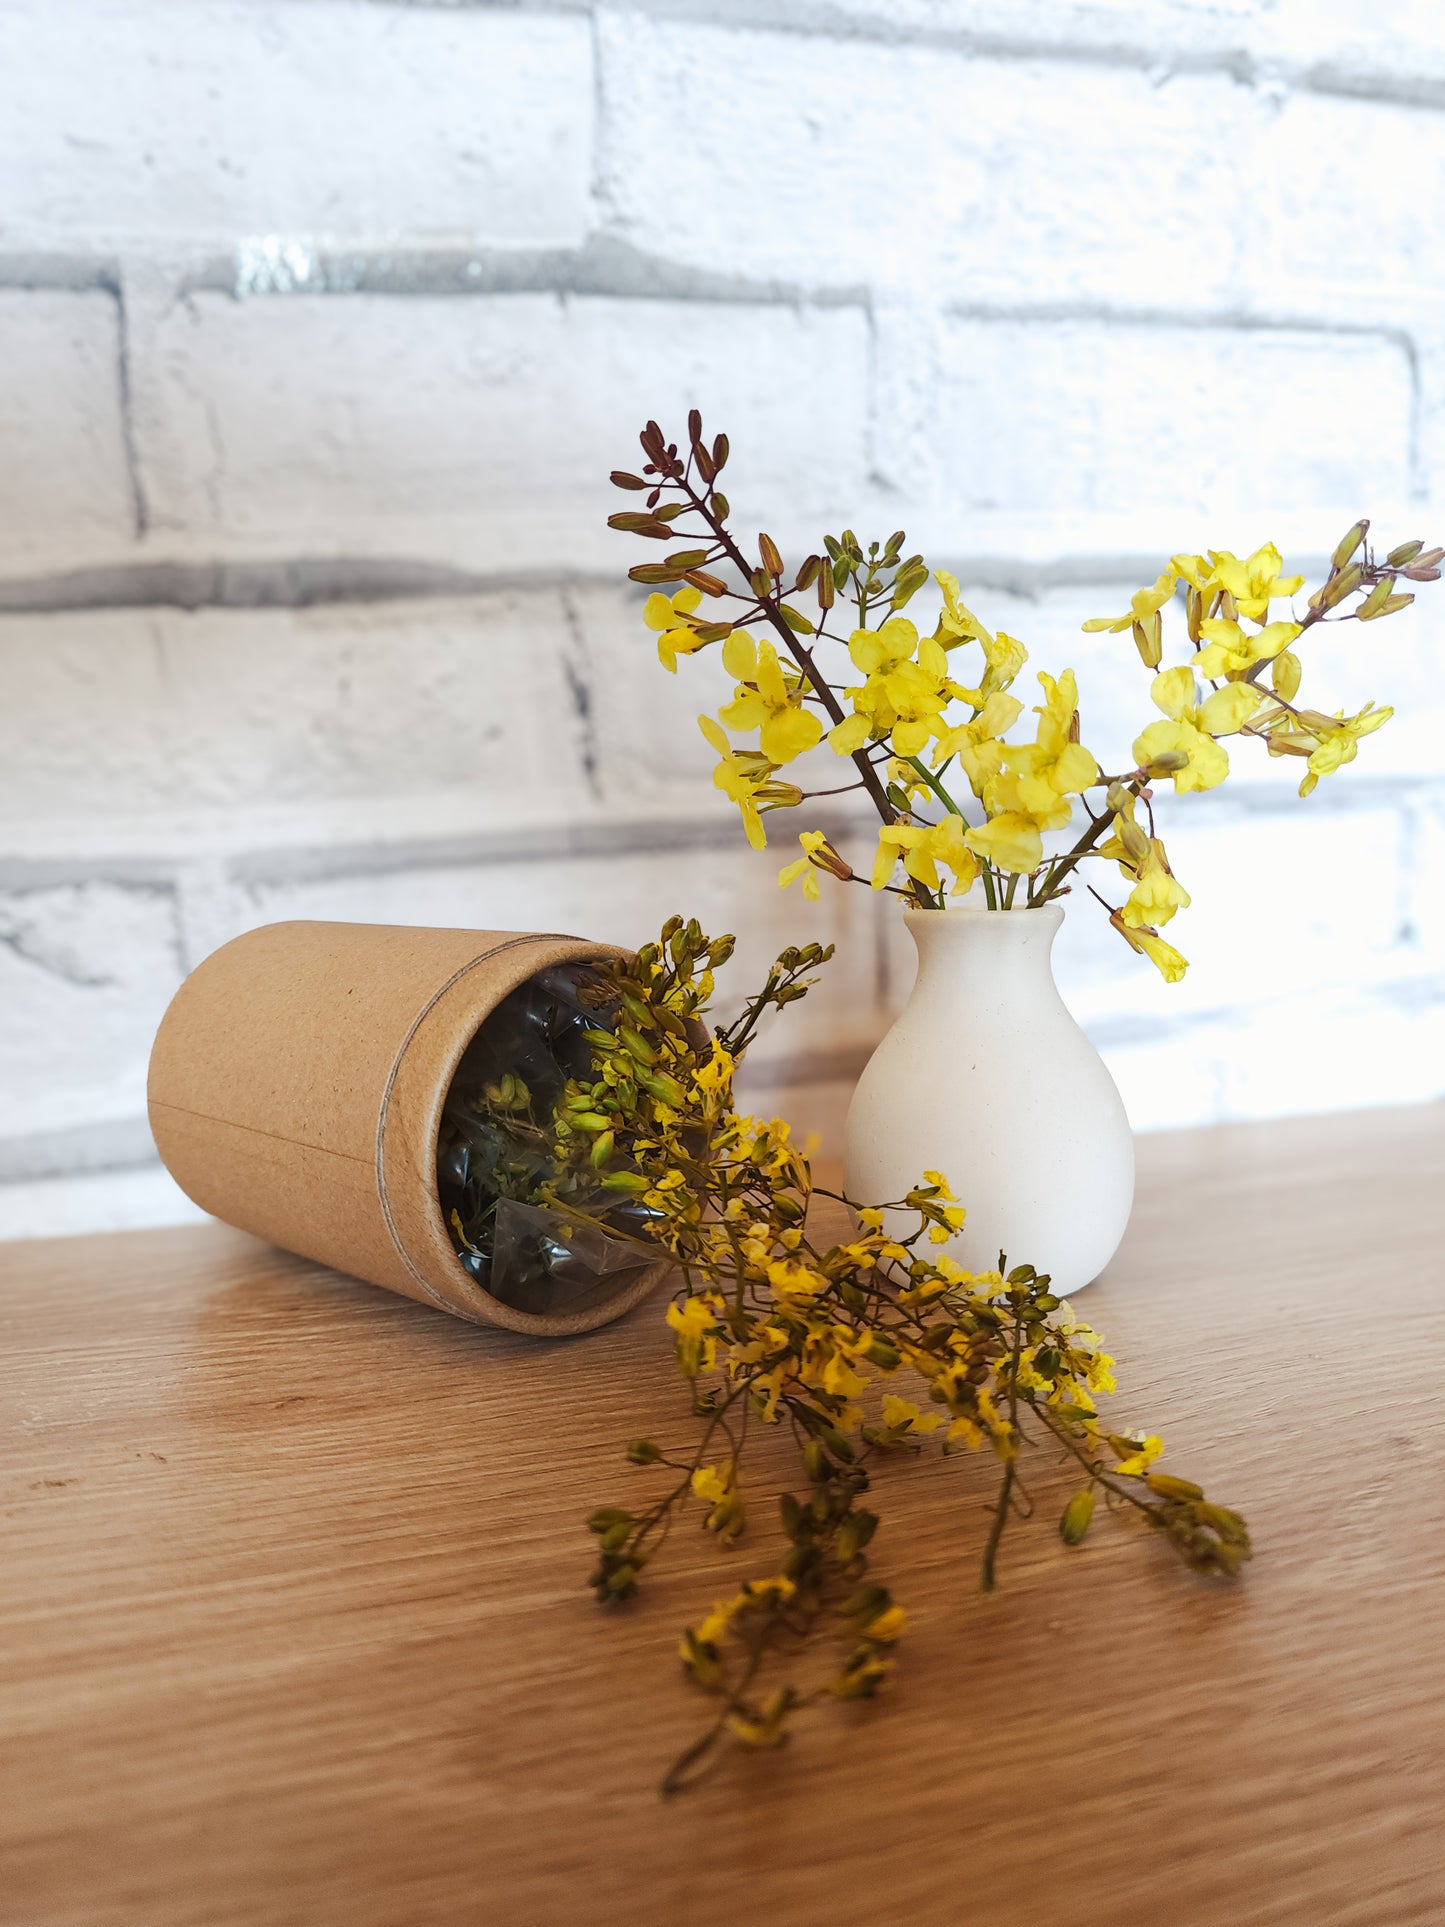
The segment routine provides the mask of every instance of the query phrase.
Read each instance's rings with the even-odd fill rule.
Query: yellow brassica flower
[[[728,1499],[730,1488],[726,1480],[714,1466],[698,1466],[692,1475],[691,1485],[694,1495],[710,1503],[715,1504]]]
[[[1177,983],[1183,979],[1188,967],[1187,961],[1177,949],[1151,929],[1133,927],[1125,923],[1122,912],[1115,911],[1109,920],[1135,951],[1148,957],[1156,966],[1167,983]]]
[[[947,571],[938,570],[933,573],[943,595],[944,605],[935,634],[945,649],[958,646],[962,641],[977,640],[982,648],[987,666],[979,688],[960,691],[962,697],[976,708],[983,706],[990,696],[1007,690],[1027,661],[1027,652],[1021,642],[1002,631],[994,635],[962,602],[956,577]]]
[[[917,755],[925,748],[954,689],[949,681],[946,652],[934,638],[920,638],[914,623],[896,615],[874,630],[857,629],[849,639],[849,653],[854,665],[865,673],[866,683],[845,690],[854,703],[855,715],[831,731],[830,741],[839,753],[852,754],[870,736],[890,735],[894,752],[901,756]]]
[[[828,839],[822,832],[805,832],[800,834],[799,841],[805,854],[779,871],[779,886],[785,888],[800,877],[803,881],[803,894],[806,899],[818,901],[821,895],[817,869],[811,861],[812,853],[825,847]]]
[[[1354,717],[1347,719],[1340,715],[1335,727],[1316,731],[1317,745],[1309,755],[1308,770],[1299,787],[1299,796],[1304,797],[1312,793],[1322,775],[1331,774],[1356,757],[1358,741],[1383,725],[1394,713],[1392,707],[1375,708],[1371,703]]]
[[[708,716],[699,716],[699,729],[711,746],[719,752],[721,759],[714,770],[713,783],[739,807],[748,841],[755,848],[766,847],[766,838],[758,803],[759,793],[768,788],[773,766],[762,758],[735,751],[718,723]]]
[[[940,731],[931,758],[936,769],[956,755],[967,776],[975,795],[981,797],[986,783],[1001,772],[1003,756],[1002,738],[1022,713],[1023,705],[1017,698],[998,692],[988,695],[974,720]]]
[[[695,611],[701,600],[701,592],[693,585],[686,585],[670,598],[661,592],[650,594],[644,606],[644,621],[650,629],[659,632],[658,649],[659,660],[669,672],[676,673],[676,655],[693,653],[703,645],[686,618]]]
[[[1179,909],[1190,907],[1191,897],[1169,870],[1162,844],[1156,839],[1151,839],[1149,851],[1134,873],[1136,881],[1121,911],[1123,921],[1133,930],[1148,929],[1167,923]]]
[[[1195,667],[1200,675],[1211,680],[1242,675],[1258,662],[1275,658],[1301,634],[1301,624],[1285,621],[1271,623],[1254,634],[1247,634],[1237,621],[1212,619],[1201,622],[1200,629],[1206,643],[1195,659]]]
[[[1134,743],[1132,752],[1139,767],[1157,777],[1172,776],[1176,793],[1209,790],[1223,782],[1229,773],[1229,756],[1213,739],[1190,722],[1165,720],[1148,725]]]
[[[1114,1468],[1116,1474],[1138,1476],[1146,1473],[1162,1453],[1164,1448],[1162,1439],[1157,1435],[1149,1435],[1139,1442],[1135,1451],[1121,1458]]]
[[[1235,682],[1210,692],[1201,704],[1195,701],[1198,693],[1193,666],[1186,665],[1159,672],[1151,685],[1151,699],[1170,721],[1187,723],[1213,738],[1235,733],[1256,714],[1264,700],[1263,694],[1250,682]]]
[[[822,724],[817,715],[802,705],[800,679],[786,676],[771,641],[756,642],[745,630],[735,630],[724,646],[723,663],[740,682],[734,700],[719,711],[720,720],[731,730],[743,732],[759,729],[761,753],[776,767],[783,766],[815,746],[822,739]]]
[[[670,1304],[665,1315],[666,1321],[676,1334],[675,1342],[680,1367],[686,1376],[695,1378],[704,1370],[710,1369],[715,1362],[717,1321],[712,1305],[706,1297],[690,1295],[680,1305],[676,1302]]]
[[[901,854],[908,874],[934,892],[940,888],[939,864],[953,873],[952,894],[966,894],[978,873],[978,866],[966,841],[964,820],[951,813],[935,826],[889,825],[881,828],[872,881],[873,889],[882,889],[888,882]]]
[[[1140,589],[1132,596],[1130,609],[1120,616],[1095,618],[1084,622],[1082,628],[1085,633],[1118,633],[1131,628],[1136,624],[1143,626],[1150,622],[1174,593],[1176,576],[1173,570],[1166,570],[1157,577],[1152,587]]]
[[[1012,873],[1028,875],[1042,862],[1042,844],[1039,826],[1032,816],[1014,812],[1004,812],[990,818],[983,826],[969,829],[964,837],[968,848],[993,866]]]
[[[1199,593],[1208,596],[1222,590],[1232,596],[1240,614],[1255,620],[1264,620],[1271,600],[1293,595],[1304,583],[1303,575],[1282,576],[1283,560],[1278,547],[1268,542],[1242,561],[1228,551],[1210,551],[1207,558],[1186,553],[1171,558],[1171,567]]]
[[[984,780],[983,796],[991,823],[969,833],[969,848],[1019,875],[1035,869],[1042,858],[1040,831],[1065,827],[1073,814],[1070,797],[1088,787],[1099,775],[1093,754],[1072,739],[1077,707],[1077,686],[1073,671],[1066,671],[1057,679],[1042,673],[1038,677],[1046,699],[1037,709],[1039,720],[1034,744],[1000,746],[998,772]]]
[[[942,1413],[925,1413],[912,1401],[885,1392],[882,1398],[881,1413],[883,1424],[890,1428],[906,1427],[917,1433],[932,1432],[945,1422]]]

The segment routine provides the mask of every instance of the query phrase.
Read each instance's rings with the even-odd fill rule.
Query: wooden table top
[[[998,1593],[976,1590],[990,1469],[970,1459],[891,1466],[880,1480],[875,1569],[911,1612],[896,1681],[876,1704],[822,1708],[779,1755],[736,1755],[689,1795],[664,1805],[654,1785],[704,1711],[675,1661],[677,1630],[767,1559],[682,1531],[634,1607],[604,1615],[587,1594],[586,1511],[641,1490],[621,1451],[639,1433],[683,1443],[692,1427],[657,1301],[590,1339],[544,1342],[478,1330],[213,1227],[9,1246],[0,1257],[0,1920],[25,1926],[411,1927],[432,1923],[920,1922],[1153,1927],[1445,1922],[1445,1171],[1445,1107],[1145,1138],[1139,1204],[1123,1253],[1081,1303],[1120,1361],[1119,1422],[1162,1430],[1174,1465],[1250,1516],[1258,1557],[1234,1587],[1196,1580],[1146,1535],[1108,1519],[1077,1553],[1062,1548],[1049,1516],[1008,1536]]]

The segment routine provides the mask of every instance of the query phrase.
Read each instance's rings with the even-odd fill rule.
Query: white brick
[[[1328,313],[1332,305],[1352,311],[1366,305],[1398,325],[1445,285],[1445,118],[1435,109],[1317,94],[1291,94],[1261,128],[1254,161],[1260,244],[1251,259],[1252,279],[1264,298]]]
[[[118,321],[115,303],[108,294],[2,291],[0,295],[0,522],[10,563],[34,566],[59,556],[69,557],[90,542],[111,546],[134,536],[134,512],[127,479],[118,356]]]
[[[94,883],[0,893],[0,1056],[6,1071],[0,1082],[0,1138],[143,1114],[146,1064],[156,1025],[181,976],[173,900],[167,890]]]
[[[1245,184],[1237,161],[1258,111],[1252,92],[1223,77],[1175,79],[1161,85],[1137,68],[1106,68],[972,57],[939,49],[665,23],[629,13],[600,16],[604,100],[603,204],[614,229],[643,248],[701,266],[813,285],[867,284],[943,296],[1200,303],[1230,290],[1247,240]]]
[[[735,497],[755,514],[782,503],[804,511],[858,497],[866,464],[867,333],[861,313],[526,296],[452,299],[363,297],[234,301],[201,295],[176,310],[158,342],[169,417],[149,423],[157,518],[194,534],[303,551],[308,544],[449,555],[478,567],[567,562],[576,542],[613,557],[620,577],[639,548],[596,533],[620,499],[606,481],[610,468],[640,462],[636,434],[650,414],[682,430],[688,406],[700,401],[717,427],[726,424],[740,450]]]
[[[242,234],[321,229],[354,238],[452,231],[490,241],[551,245],[577,241],[587,226],[591,146],[590,50],[586,20],[467,9],[201,0],[15,0],[6,8],[0,175],[8,184],[0,220],[0,245],[115,247],[118,239],[227,248]]]
[[[571,640],[557,592],[540,591],[377,606],[338,605],[305,610],[124,610],[0,618],[0,656],[12,732],[0,776],[0,820],[42,816],[94,826],[128,814],[164,822],[199,818],[216,837],[225,817],[241,809],[275,818],[290,808],[325,806],[340,823],[356,802],[434,796],[436,832],[448,829],[448,803],[464,797],[469,828],[481,813],[496,826],[528,823],[544,805],[556,817],[588,803],[581,722],[565,665]]]
[[[941,381],[931,413],[931,471],[958,514],[1001,510],[1044,519],[1142,509],[1157,521],[1161,507],[1172,507],[1182,530],[1272,515],[1281,504],[1325,508],[1350,520],[1353,504],[1394,505],[1410,492],[1411,379],[1408,358],[1398,345],[1381,340],[1292,332],[1075,323],[1000,323],[959,320],[944,327],[939,346]],[[889,463],[896,482],[907,486],[921,451],[902,448]]]

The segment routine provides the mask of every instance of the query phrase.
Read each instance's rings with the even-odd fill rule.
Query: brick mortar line
[[[177,263],[169,291],[173,300],[206,293],[244,300],[370,297],[374,299],[556,297],[768,308],[891,308],[886,287],[852,281],[829,284],[706,269],[646,251],[600,230],[572,248],[513,248],[461,241],[445,245],[409,244],[304,232],[237,238],[231,253],[198,256],[190,267]],[[1244,298],[1205,299],[1193,304],[991,296],[942,298],[932,310],[944,318],[1036,326],[1100,323],[1109,326],[1251,333],[1297,332],[1349,338],[1380,337],[1410,351],[1422,335],[1434,340],[1445,326],[1445,304],[1428,297],[1402,322],[1397,296],[1381,297],[1377,313],[1364,312],[1357,284],[1309,284],[1319,301],[1305,306]],[[0,255],[0,291],[102,293],[121,300],[126,267],[148,257],[62,252]],[[262,243],[296,251],[291,270],[255,266]],[[1329,305],[1342,292],[1352,304],[1348,316]]]
[[[877,14],[830,6],[822,0],[725,0],[574,0],[506,0],[508,14],[601,19],[608,14],[633,15],[712,30],[902,48],[934,49],[1003,62],[1093,66],[1174,75],[1215,74],[1248,86],[1281,85],[1297,92],[1438,111],[1445,110],[1445,72],[1408,76],[1368,59],[1347,69],[1339,57],[1305,60],[1252,34],[1246,25],[1224,46],[1207,49],[1166,34],[1128,36],[1115,30],[1096,36],[1081,31],[1078,20],[1067,21],[1059,33],[1010,31],[1004,28],[915,26]],[[398,10],[477,12],[496,11],[496,0],[367,0],[371,4]]]
[[[450,868],[464,869],[739,848],[736,819],[720,809],[717,813],[575,821],[515,834],[480,832],[451,835],[416,835],[387,844],[370,837],[332,844],[300,842],[205,856],[224,887],[240,891]],[[0,890],[20,894],[89,883],[108,883],[150,891],[185,889],[195,862],[194,852],[91,853],[61,856],[0,855]],[[1350,773],[1341,782],[1323,787],[1308,804],[1310,814],[1334,818],[1367,814],[1384,808],[1404,812],[1445,803],[1445,775]],[[1195,823],[1223,828],[1267,816],[1306,820],[1292,785],[1244,782],[1215,797],[1206,819],[1192,799],[1163,796],[1155,803],[1165,835],[1182,833]],[[809,823],[842,841],[868,832],[874,821],[862,811],[835,807],[809,815]],[[791,840],[775,820],[780,853]]]
[[[579,591],[616,591],[641,602],[645,592],[629,584],[619,569],[558,570],[542,564],[531,570],[470,571],[451,565],[411,559],[364,556],[298,557],[264,560],[181,562],[163,559],[126,561],[89,569],[57,570],[0,580],[0,617],[170,608],[187,613],[218,610],[240,613],[468,600],[513,594],[553,597]],[[935,564],[956,574],[965,588],[1032,598],[1054,589],[1131,586],[1156,574],[1160,559],[1154,551],[1061,555],[1043,562],[1016,556],[935,549]],[[1294,549],[1291,557],[1307,570],[1322,570],[1326,556]]]

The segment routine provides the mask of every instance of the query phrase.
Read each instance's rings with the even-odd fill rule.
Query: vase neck
[[[1051,967],[1051,947],[1062,921],[1062,908],[1052,905],[1033,910],[995,911],[955,908],[938,911],[907,910],[904,917],[918,952],[919,964],[913,1004],[934,1002],[955,1006],[961,1001],[986,1004],[996,1011],[1012,1007],[1036,1010],[1059,1002]]]

